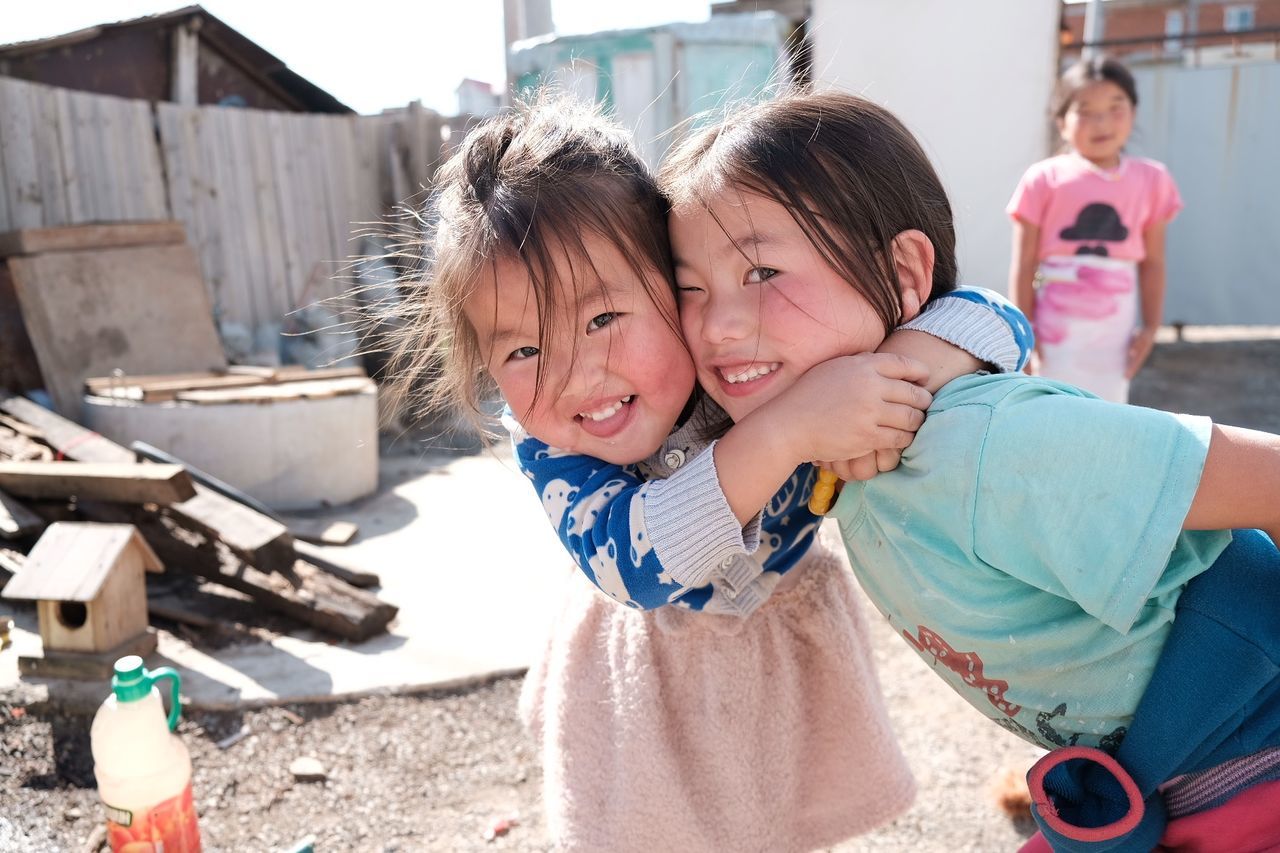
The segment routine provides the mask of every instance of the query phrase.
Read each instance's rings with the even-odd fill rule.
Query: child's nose
[[[570,394],[588,397],[602,386],[608,374],[609,354],[609,347],[606,342],[603,346],[593,341],[578,348],[569,364],[565,381],[565,390]]]
[[[720,343],[744,338],[756,326],[759,305],[751,302],[746,292],[739,290],[735,292],[721,295],[709,299],[704,309],[702,320],[702,338],[709,343]]]

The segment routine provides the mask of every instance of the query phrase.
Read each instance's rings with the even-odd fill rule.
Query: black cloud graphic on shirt
[[[1128,238],[1129,230],[1123,223],[1115,208],[1105,203],[1091,203],[1082,208],[1073,224],[1062,230],[1059,235],[1062,239],[1073,240],[1120,242]]]

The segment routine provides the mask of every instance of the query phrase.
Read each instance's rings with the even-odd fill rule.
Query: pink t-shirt
[[[1031,166],[1023,176],[1005,211],[1012,217],[1040,228],[1038,261],[1054,255],[1092,254],[1137,262],[1145,259],[1144,231],[1151,225],[1171,220],[1184,205],[1168,168],[1154,160],[1124,156],[1115,170],[1102,170],[1078,154],[1070,153],[1043,160]]]

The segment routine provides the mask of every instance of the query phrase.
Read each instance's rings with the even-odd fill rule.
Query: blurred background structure
[[[255,41],[250,13],[235,27],[205,7],[195,6],[0,46],[0,231],[95,222],[180,221],[197,255],[217,327],[231,359],[315,360],[315,353],[293,353],[282,333],[324,328],[343,318],[301,311],[351,284],[345,261],[371,248],[352,236],[430,189],[435,168],[475,119],[547,81],[602,103],[631,128],[648,160],[658,162],[681,122],[797,80],[855,90],[894,109],[920,137],[938,166],[956,207],[962,274],[968,283],[1003,288],[1010,249],[1004,205],[1022,170],[1057,147],[1046,105],[1058,70],[1090,49],[1119,55],[1135,69],[1141,101],[1132,150],[1168,163],[1183,190],[1187,208],[1170,227],[1168,323],[1280,324],[1280,291],[1268,251],[1280,233],[1280,171],[1272,166],[1280,125],[1280,0],[1228,3],[1205,0],[992,0],[980,8],[931,0],[741,0],[710,2],[668,0],[695,20],[589,32],[556,30],[556,14],[584,14],[571,0],[503,0],[502,32],[454,27],[446,37],[505,47],[505,81],[452,73],[458,109],[447,115],[415,101],[361,116],[321,85],[290,69],[287,45],[305,43],[308,29],[298,21],[267,50]],[[423,56],[423,75],[448,78],[451,71]],[[355,45],[338,45],[334,62],[356,52]]]

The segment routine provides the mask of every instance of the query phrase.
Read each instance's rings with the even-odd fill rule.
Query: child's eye
[[[508,360],[514,361],[525,360],[539,355],[539,348],[532,346],[524,346],[515,350],[509,355]]]
[[[683,285],[677,284],[677,291],[680,293],[693,293],[700,292],[701,288],[695,286]]]
[[[606,326],[619,316],[618,312],[606,312],[596,316],[589,321],[587,328],[588,332],[595,331]]]
[[[778,274],[777,270],[766,267],[755,267],[747,271],[746,279],[747,283],[762,283]]]

